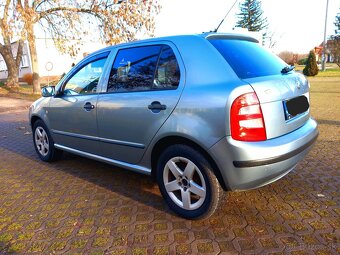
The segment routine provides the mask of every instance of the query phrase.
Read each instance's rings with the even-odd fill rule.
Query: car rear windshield
[[[272,53],[268,51],[263,48],[257,43],[249,41],[236,39],[212,39],[209,40],[212,44],[221,54],[226,60],[233,69],[238,76],[242,79],[264,76],[272,75],[281,74],[281,70],[288,65],[278,57]]]

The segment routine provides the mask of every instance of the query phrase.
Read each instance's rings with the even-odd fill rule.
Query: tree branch
[[[10,38],[8,32],[9,32],[7,28],[8,24],[7,23],[9,7],[11,2],[11,0],[6,0],[6,3],[4,9],[4,15],[2,19],[0,19],[0,24],[1,32],[4,42],[5,45],[10,44]]]
[[[18,42],[18,47],[16,57],[16,64],[19,68],[21,60],[23,52],[23,41],[21,38]]]
[[[34,2],[33,0],[32,8],[37,11],[38,11],[38,8],[44,3],[49,1],[47,0],[35,0]]]
[[[0,54],[2,55],[3,54],[4,46],[4,45],[0,43]]]
[[[5,5],[4,12],[4,20],[7,21],[9,7],[11,0],[7,0]]]
[[[47,10],[43,11],[39,13],[40,17],[40,18],[44,18],[46,16],[55,12],[64,11],[72,12],[77,13],[86,13],[91,14],[96,16],[96,14],[93,10],[85,8],[80,8],[62,7],[55,7]]]
[[[23,6],[21,0],[18,0],[17,3],[17,7],[16,7],[18,11],[18,12],[22,12],[20,11],[23,10]]]

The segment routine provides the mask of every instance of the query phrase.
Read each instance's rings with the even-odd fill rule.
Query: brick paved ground
[[[222,253],[227,254],[340,254],[340,217],[339,134],[340,78],[337,87],[332,86],[312,87],[313,114],[319,122],[320,135],[314,148],[304,161],[289,175],[273,184],[253,191],[229,193],[223,207],[215,217],[205,221],[187,221],[173,215],[163,202],[157,187],[148,177],[68,154],[61,161],[51,164],[40,162],[34,151],[29,127],[27,123],[27,111],[6,112],[0,113],[0,254],[95,254],[195,254],[199,253],[214,254]]]

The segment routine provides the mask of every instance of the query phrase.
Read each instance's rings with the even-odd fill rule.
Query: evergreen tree
[[[250,31],[260,31],[265,30],[268,26],[267,18],[263,16],[263,14],[262,5],[260,0],[244,0],[244,2],[239,6],[240,8],[240,13],[236,15],[238,16],[238,20],[236,24],[236,27],[247,28],[249,32]]]
[[[307,76],[314,76],[318,74],[318,68],[316,60],[316,58],[314,50],[311,50],[309,54],[305,68],[303,70],[303,74]]]
[[[336,26],[335,33],[336,35],[340,35],[340,13],[337,13],[334,24]]]

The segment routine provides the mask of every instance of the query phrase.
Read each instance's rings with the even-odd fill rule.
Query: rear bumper
[[[313,119],[309,119],[303,126],[296,130],[283,136],[265,141],[261,142],[247,142],[235,141],[229,136],[221,140],[210,149],[210,153],[214,159],[219,168],[224,181],[227,187],[231,190],[245,190],[260,187],[275,181],[279,179],[294,169],[297,163],[303,159],[312,147],[318,135],[317,124]]]

